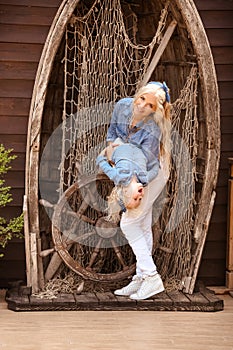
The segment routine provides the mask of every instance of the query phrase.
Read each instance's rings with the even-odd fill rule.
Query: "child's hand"
[[[107,148],[103,149],[100,153],[99,156],[103,156],[106,157],[106,154]]]
[[[114,151],[114,149],[118,146],[120,145],[118,144],[111,143],[107,146],[106,151],[106,155],[108,160],[111,160],[112,159],[112,155]]]

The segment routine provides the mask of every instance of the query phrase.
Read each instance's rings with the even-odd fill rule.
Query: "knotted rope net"
[[[151,42],[146,46],[136,44],[137,18],[128,6],[127,16],[123,16],[120,0],[97,0],[86,14],[82,5],[77,9],[77,15],[73,15],[66,29],[64,66],[65,74],[63,119],[64,123],[63,134],[63,146],[61,166],[60,187],[61,191],[70,186],[77,178],[81,163],[85,163],[83,171],[88,174],[95,172],[95,159],[103,144],[114,104],[120,98],[134,95],[141,80],[148,66],[155,44],[159,42],[164,29],[167,15],[167,5],[162,12],[157,30]]]
[[[96,169],[95,162],[96,157],[105,145],[106,134],[114,104],[120,97],[133,96],[143,78],[151,59],[154,48],[159,44],[167,23],[169,1],[167,2],[161,12],[156,32],[151,42],[147,45],[137,44],[137,17],[132,10],[130,4],[125,4],[127,11],[122,11],[120,0],[96,0],[90,9],[86,9],[85,2],[80,2],[75,13],[71,18],[67,26],[65,36],[64,77],[64,95],[62,149],[60,168],[60,195],[75,182],[83,173],[87,175],[95,173]],[[168,287],[181,289],[183,278],[187,276],[190,266],[192,250],[192,242],[195,208],[195,186],[198,124],[197,117],[197,97],[198,72],[194,63],[178,98],[172,105],[173,147],[173,159],[171,172],[167,187],[166,202],[154,226],[155,242],[155,252],[154,257],[159,271]],[[93,253],[93,248],[89,245],[71,249],[70,252],[83,267]],[[109,273],[121,268],[114,251],[107,249],[98,258],[105,256],[105,260],[109,262],[106,269]],[[186,206],[182,220],[178,220],[177,215],[183,204]],[[133,262],[132,252],[124,251],[129,263]],[[184,196],[191,193],[191,200],[187,203]],[[156,203],[154,209],[155,216],[158,207],[161,203]],[[184,154],[190,158],[187,166]],[[188,155],[183,151],[188,149]]]

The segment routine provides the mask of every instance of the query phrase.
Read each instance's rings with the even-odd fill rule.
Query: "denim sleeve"
[[[119,103],[116,103],[116,104],[113,111],[111,120],[107,133],[106,142],[113,141],[118,137],[116,130],[117,125],[118,121],[118,116],[120,111],[120,107]]]
[[[113,181],[115,185],[117,185],[121,184],[125,186],[129,184],[131,177],[132,177],[130,172],[128,170],[124,170],[113,167],[108,163],[107,158],[101,155],[99,155],[96,160],[96,163],[103,171],[109,178],[109,179]]]
[[[115,185],[118,185],[120,181],[120,179],[117,168],[111,166],[108,162],[106,157],[100,155],[100,156],[97,157],[96,162],[97,164],[103,171],[108,177],[109,179],[113,181]]]
[[[152,169],[147,172],[147,178],[148,182],[150,182],[158,175],[159,167],[159,163],[156,163],[153,167]]]
[[[159,154],[159,150],[160,144],[159,135],[148,133],[149,134],[145,137],[144,138],[143,142],[141,145],[142,150],[147,160],[147,169],[148,171],[152,169],[154,166],[159,164],[159,159],[158,161]]]

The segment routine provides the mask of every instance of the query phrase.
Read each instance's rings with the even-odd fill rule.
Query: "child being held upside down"
[[[117,138],[111,147],[112,152],[110,160],[109,155],[110,148],[109,146],[103,150],[97,158],[96,163],[109,178],[114,182],[115,186],[108,200],[108,207],[109,215],[112,221],[118,221],[121,210],[123,213],[128,209],[137,209],[144,195],[144,187],[158,175],[159,165],[157,164],[149,171],[147,171],[147,161],[146,157],[140,148],[133,144],[127,143],[123,143],[120,138]]]

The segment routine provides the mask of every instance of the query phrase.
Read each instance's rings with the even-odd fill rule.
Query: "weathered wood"
[[[53,248],[49,248],[51,249],[47,249],[40,252],[40,256],[42,257],[46,257],[52,253],[54,253],[55,249]]]
[[[136,308],[137,303],[136,301],[129,298],[130,297],[115,296],[117,301],[117,305],[119,309],[124,310],[131,310]]]
[[[181,291],[177,291],[173,290],[175,291],[168,291],[167,293],[170,298],[174,304],[178,307],[184,308],[184,310],[190,305],[190,301]]]
[[[62,262],[62,260],[57,252],[54,252],[53,256],[52,257],[45,273],[45,281],[47,281],[51,279],[54,275],[58,269]]]
[[[207,142],[208,156],[204,159],[212,164],[207,168],[206,175],[211,170],[212,177],[208,179],[208,185],[203,185],[200,209],[201,213],[198,223],[200,227],[196,232],[196,238],[198,233],[202,234],[202,228],[201,224],[207,215],[207,210],[213,187],[215,184],[217,171],[212,171],[213,166],[218,160],[218,140],[216,141],[218,134],[218,119],[216,123],[216,104],[212,104],[212,96],[216,97],[215,92],[217,93],[215,77],[213,69],[213,65],[206,35],[202,33],[204,30],[197,12],[193,11],[194,8],[192,0],[184,5],[182,1],[178,1],[178,5],[182,3],[181,12],[187,26],[187,31],[194,32],[192,39],[197,52],[198,58],[205,67],[201,72],[202,84],[204,87],[204,97],[207,96],[206,101],[205,111],[211,111],[212,120],[207,120],[207,124],[214,126],[213,131],[208,128]],[[30,146],[33,150],[33,144],[37,151],[40,147],[40,129],[42,116],[42,112],[45,102],[46,88],[48,84],[48,78],[51,71],[51,55],[53,58],[55,53],[54,46],[50,46],[50,42],[48,39],[48,44],[42,55],[43,65],[39,66],[38,73],[34,93],[37,99],[33,99],[31,111],[31,123],[29,126],[29,130],[31,138],[30,142]],[[30,198],[31,202],[32,227],[34,232],[38,232],[38,222],[37,218],[38,214],[37,201],[37,185],[38,177],[36,168],[38,164],[38,154],[34,154],[30,149],[30,156],[31,160],[30,167],[36,170],[31,171],[29,181],[26,181],[28,188],[32,189]],[[150,76],[158,60],[164,52],[164,58],[174,50],[175,43],[166,47],[170,37],[178,21],[172,21],[173,25],[169,27],[163,38],[162,42],[155,57],[155,63],[152,61],[153,67],[148,70]],[[56,33],[60,35],[61,27],[57,33],[59,20],[64,29],[65,23],[65,18],[61,19],[59,16],[63,13],[61,11],[54,22],[54,27],[51,29],[49,39]],[[181,74],[174,74],[171,71],[178,86],[184,86],[182,82]],[[72,12],[66,12],[65,1],[59,10],[64,11],[63,14],[67,20]],[[186,43],[181,43],[182,58],[187,52]],[[207,84],[207,78],[214,81],[211,90],[207,88],[209,80]],[[63,257],[72,262],[66,251],[60,252]],[[200,44],[197,39],[199,31],[201,34],[202,43]],[[203,54],[203,44],[205,44],[204,59],[200,58]],[[177,18],[181,17],[176,8],[176,14]],[[195,27],[193,31],[193,21],[195,21]],[[178,87],[174,90],[180,91]],[[208,106],[211,101],[212,106]],[[56,44],[58,48],[58,40]],[[184,66],[184,74],[186,69]],[[203,152],[207,150],[203,148]]]
[[[139,309],[140,310],[147,310],[164,311],[168,311],[168,310],[173,308],[173,302],[172,300],[166,292],[162,292],[150,298],[145,300],[141,300],[137,301],[137,306]]]
[[[24,234],[25,246],[26,264],[26,270],[27,282],[27,286],[31,286],[31,258],[30,247],[31,249],[30,240],[29,226],[28,209],[27,197],[25,194],[24,199],[23,207],[24,221]]]
[[[176,27],[177,23],[174,19],[169,25],[158,47],[154,56],[151,61],[149,66],[146,72],[140,85],[143,86],[150,80],[151,76],[155,69],[163,53],[166,48],[169,41]]]
[[[35,295],[30,295],[29,297],[30,305],[33,305],[35,307],[37,306],[42,308],[49,305],[49,306],[53,306],[53,304],[52,299],[46,298],[47,299],[38,297]]]
[[[203,287],[199,289],[201,290],[200,291],[205,298],[209,301],[209,305],[213,306],[214,310],[215,311],[219,311],[223,310],[224,306],[223,305],[223,300],[220,299],[214,294],[215,293],[207,288]]]
[[[220,81],[232,81],[233,79],[233,65],[226,65],[216,64],[216,70],[219,82]]]
[[[25,296],[20,296],[16,289],[13,289],[8,291],[6,300],[8,304],[8,308],[15,311],[65,310],[75,310],[79,311],[86,310],[104,310],[127,311],[125,310],[136,311],[197,311],[210,312],[223,310],[224,306],[223,300],[220,299],[208,290],[204,289],[200,292],[195,293],[187,296],[179,292],[172,291],[168,293],[164,292],[157,295],[146,300],[135,301],[127,297],[122,297],[116,296],[111,292],[87,292],[80,294],[67,294],[61,293],[52,298],[41,297],[33,295]]]
[[[228,219],[227,240],[227,250],[226,269],[227,269],[226,274],[226,286],[231,289],[233,289],[233,158],[229,158],[229,171],[228,192]]]
[[[194,276],[193,281],[195,280],[199,266],[200,260],[207,232],[209,219],[211,214],[210,207],[212,210],[214,197],[213,196],[213,190],[216,186],[218,171],[220,152],[220,111],[218,89],[215,69],[212,55],[207,37],[202,23],[193,1],[176,0],[184,19],[185,23],[190,30],[190,36],[197,53],[199,64],[199,70],[201,82],[201,86],[203,91],[204,108],[204,112],[208,119],[206,119],[206,138],[207,142],[206,147],[206,156],[205,181],[203,185],[201,197],[199,204],[199,209],[195,219],[195,237],[201,241],[200,245],[202,248],[198,249],[198,254],[200,254],[195,265],[193,264],[190,272],[190,276]],[[188,292],[193,293],[194,283],[191,282]],[[205,222],[204,228],[203,226],[203,222]]]
[[[39,219],[38,196],[38,170],[39,160],[40,138],[40,132],[42,117],[42,113],[46,95],[46,91],[51,70],[54,59],[54,56],[60,43],[63,33],[64,28],[68,18],[71,16],[75,7],[75,1],[71,1],[64,1],[57,14],[55,17],[48,36],[49,40],[47,40],[42,53],[36,76],[32,99],[30,111],[30,117],[28,127],[28,138],[26,158],[27,158],[26,167],[25,191],[29,199],[29,210],[31,230],[37,233],[37,238],[39,235]]]
[[[30,304],[29,305],[29,300],[28,296],[20,296],[18,292],[16,291],[14,291],[9,294],[6,295],[6,300],[8,304],[9,309],[13,310],[15,311],[24,309],[25,307],[28,308]]]
[[[38,273],[37,254],[37,237],[36,233],[30,232],[30,244],[31,260],[30,258],[31,264],[31,284],[33,293],[36,292],[38,292],[39,288],[38,281]]]
[[[203,305],[207,305],[209,304],[209,300],[200,292],[196,292],[196,293],[191,294],[193,295],[187,294],[187,298],[191,301],[191,304],[197,304],[201,306]]]
[[[215,199],[216,193],[217,192],[213,191],[211,200],[209,204],[209,209],[204,222],[203,221],[202,231],[199,236],[194,237],[198,242],[198,243],[193,259],[192,257],[192,262],[190,270],[190,279],[186,282],[185,283],[185,287],[184,291],[188,293],[193,294],[192,293],[194,289],[196,280],[200,265],[203,251],[205,243],[209,225],[209,223],[213,208]],[[197,229],[196,232],[194,233],[197,233]]]
[[[90,293],[79,294],[76,294],[74,295],[77,307],[77,309],[84,310],[96,310],[99,306],[98,299],[94,293]]]
[[[95,174],[79,178],[79,181],[70,186],[63,194],[58,202],[54,211],[52,222],[53,222],[52,229],[52,235],[55,248],[58,253],[67,266],[85,279],[88,279],[96,281],[108,282],[121,280],[130,276],[135,272],[135,264],[133,263],[126,267],[125,265],[121,270],[114,273],[100,273],[91,268],[99,253],[102,242],[102,238],[98,233],[94,228],[100,221],[92,220],[90,221],[88,217],[80,216],[86,222],[91,222],[93,225],[93,230],[78,236],[77,244],[82,243],[82,241],[92,235],[96,235],[98,239],[98,242],[92,253],[86,266],[83,266],[70,255],[67,247],[63,244],[64,236],[69,238],[69,231],[65,235],[60,230],[59,226],[62,219],[62,213],[70,214],[70,211],[64,211],[68,201],[77,191],[81,191],[87,187],[93,189],[96,180],[101,181],[110,181],[105,174],[102,173],[97,176]],[[92,195],[95,204],[96,199],[91,190],[87,192],[91,198]],[[117,232],[116,225],[110,223],[111,228],[113,225],[114,236]],[[71,215],[79,218],[75,212]],[[117,253],[119,259],[119,254],[118,249],[114,248]],[[48,268],[52,268],[50,263]],[[101,224],[105,225],[104,220]],[[100,216],[104,216],[102,212]],[[56,269],[58,266],[56,263]],[[81,221],[77,222],[80,224]],[[92,201],[91,204],[93,206]]]
[[[116,307],[117,302],[117,298],[116,297],[113,293],[109,292],[102,293],[100,292],[96,292],[95,294],[98,300],[99,305],[101,309],[107,310],[107,309],[111,310],[112,308]]]
[[[74,306],[75,306],[76,302],[75,296],[72,294],[68,294],[62,293],[58,295],[57,296],[57,297],[53,299],[52,298],[52,302],[54,307],[63,308],[68,308]]]
[[[37,241],[37,251],[38,267],[38,285],[40,290],[42,290],[44,287],[45,283],[43,267],[43,263],[41,253],[41,238],[38,238]]]

